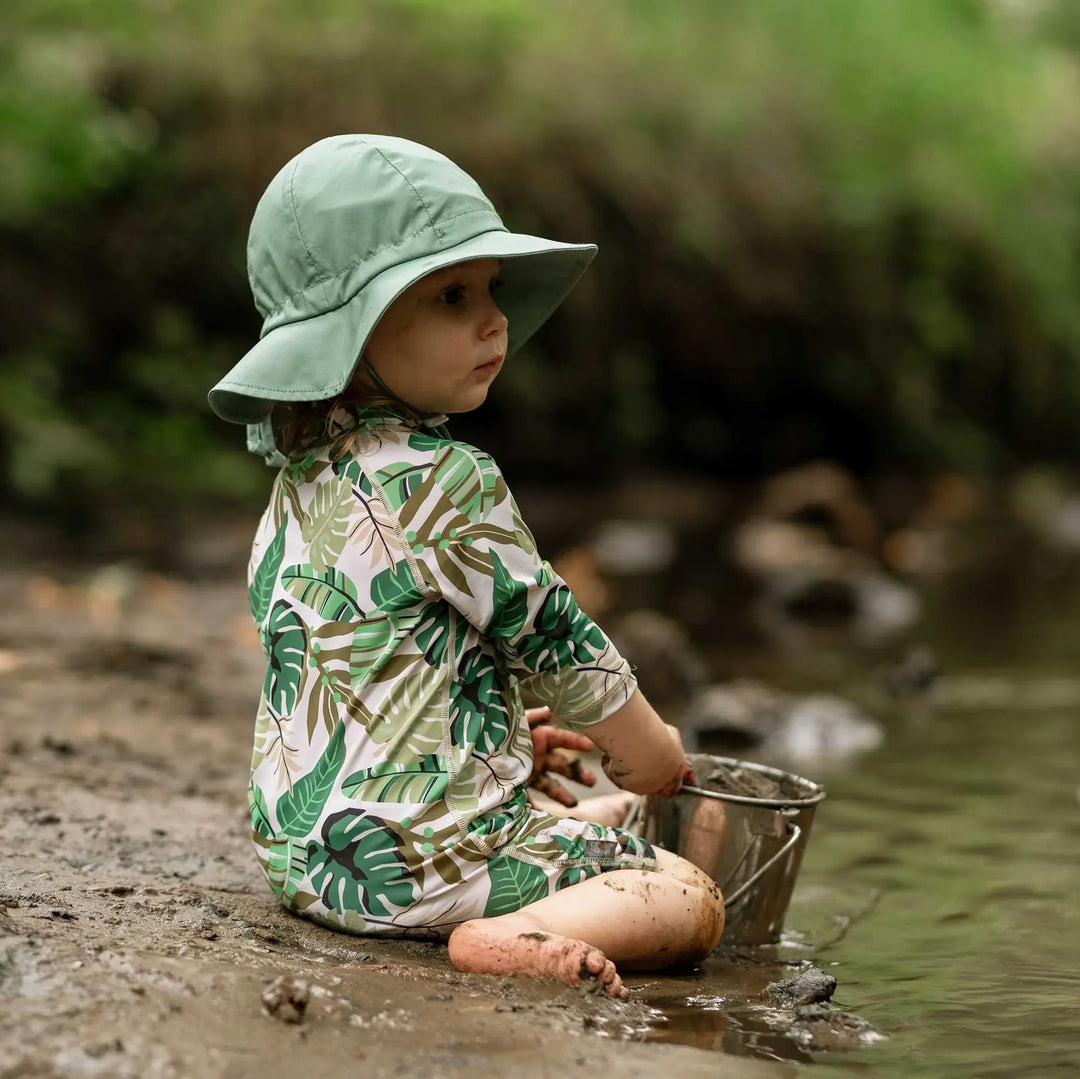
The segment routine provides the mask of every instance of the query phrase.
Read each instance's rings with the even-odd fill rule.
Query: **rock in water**
[[[815,967],[809,967],[801,971],[791,978],[769,984],[762,993],[762,999],[775,1006],[792,1009],[802,1006],[830,1001],[837,985],[836,978]]]

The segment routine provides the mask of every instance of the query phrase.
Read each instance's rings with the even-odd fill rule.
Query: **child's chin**
[[[455,401],[451,407],[442,408],[440,411],[448,415],[452,415],[466,413],[474,410],[481,406],[485,401],[487,396],[487,388],[485,387],[482,393],[476,393],[462,400]]]

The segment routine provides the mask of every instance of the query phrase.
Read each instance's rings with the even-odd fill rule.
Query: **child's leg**
[[[570,807],[563,806],[546,796],[530,790],[528,797],[532,806],[552,816],[567,817],[614,827],[621,826],[637,796],[629,792],[617,791],[604,795],[591,796],[580,800],[576,806]]]
[[[593,978],[612,996],[625,996],[614,962],[636,969],[656,969],[699,960],[710,954],[722,935],[725,908],[717,884],[690,863],[658,848],[656,871],[612,870],[563,889],[516,912],[489,919],[474,919],[457,927],[449,939],[450,958],[457,969],[469,972],[553,977],[572,986]]]

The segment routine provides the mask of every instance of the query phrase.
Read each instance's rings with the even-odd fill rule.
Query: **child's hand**
[[[571,807],[577,805],[577,800],[551,773],[561,775],[587,786],[595,786],[596,776],[577,759],[568,757],[559,750],[568,749],[588,752],[594,748],[593,742],[585,736],[561,729],[550,725],[551,711],[546,708],[525,710],[532,737],[534,754],[533,769],[529,785],[564,806]]]

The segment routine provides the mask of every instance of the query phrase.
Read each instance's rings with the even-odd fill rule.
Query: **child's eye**
[[[502,277],[494,277],[489,284],[489,294],[493,296],[502,289],[504,283]]]
[[[456,306],[462,303],[465,297],[465,288],[461,285],[454,285],[442,291],[438,297],[440,301],[448,306]]]

